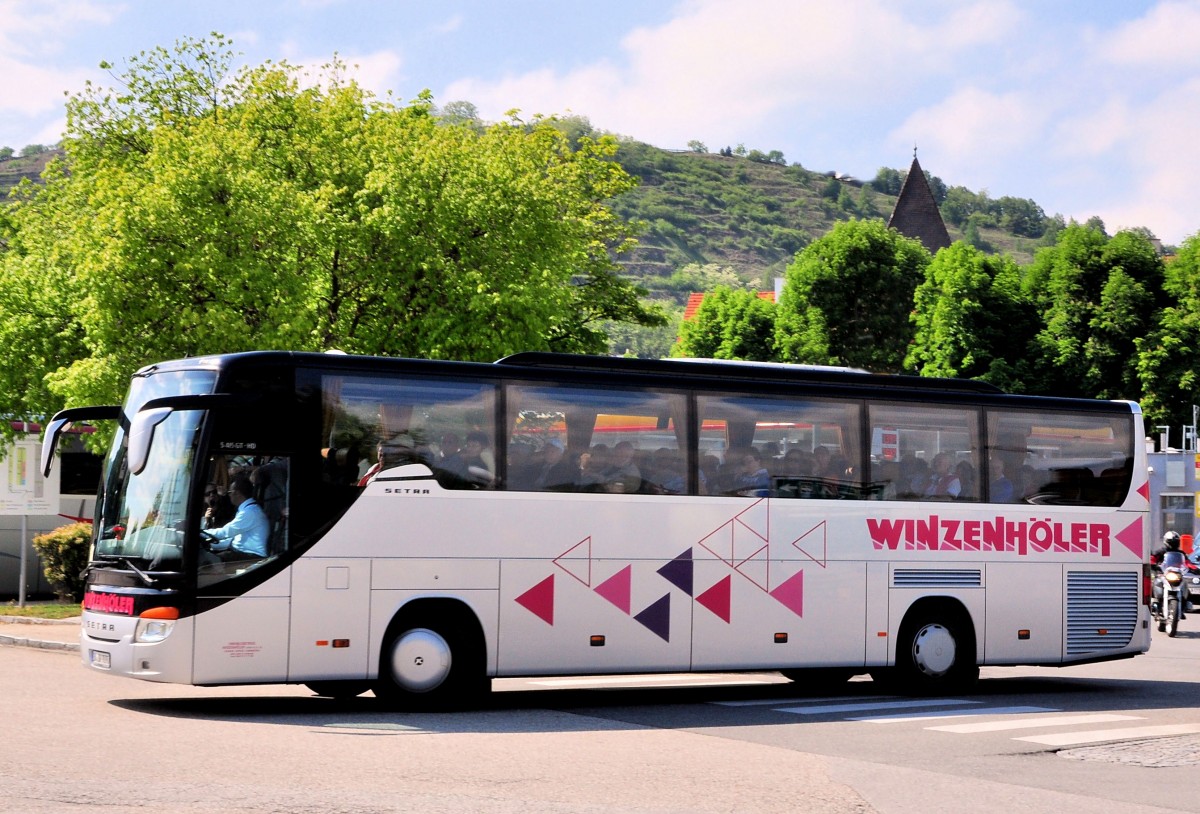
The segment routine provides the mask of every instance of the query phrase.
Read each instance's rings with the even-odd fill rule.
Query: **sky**
[[[216,31],[229,38],[246,66],[280,60],[319,67],[336,55],[352,66],[351,75],[370,91],[405,103],[427,88],[437,104],[469,100],[486,120],[560,114],[587,116],[594,128],[669,149],[685,149],[696,140],[714,152],[726,146],[782,152],[787,162],[870,180],[882,166],[907,170],[916,147],[922,167],[951,186],[1035,200],[1046,213],[1080,221],[1099,215],[1109,231],[1144,226],[1170,245],[1200,231],[1200,0],[607,0],[603,2],[498,0],[237,0],[0,0],[0,147],[56,143],[65,127],[65,94],[80,93],[88,81],[112,88],[128,56]]]

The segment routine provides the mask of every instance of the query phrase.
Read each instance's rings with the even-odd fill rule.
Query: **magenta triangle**
[[[798,616],[803,616],[803,570],[800,570],[770,592],[770,595]]]
[[[1115,535],[1116,540],[1126,547],[1136,556],[1140,559],[1143,557],[1144,536],[1143,533],[1143,519],[1139,516],[1125,529]]]
[[[553,626],[554,586],[554,575],[552,574],[516,598],[515,601],[549,624]]]
[[[696,601],[727,623],[731,620],[730,608],[731,604],[731,576],[727,575],[724,578],[696,597]]]
[[[594,589],[596,593],[603,597],[626,613],[630,614],[631,590],[631,564],[626,567],[613,576],[606,580]]]
[[[642,624],[665,641],[669,642],[670,622],[670,594],[668,593],[642,611],[633,618]]]

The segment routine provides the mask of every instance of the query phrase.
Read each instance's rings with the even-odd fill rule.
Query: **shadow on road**
[[[110,701],[115,706],[145,715],[294,726],[333,732],[378,735],[433,733],[565,732],[647,727],[684,728],[814,724],[845,717],[845,713],[795,715],[778,711],[780,707],[806,705],[840,705],[901,698],[871,680],[858,679],[819,694],[805,693],[795,684],[698,687],[528,690],[496,692],[470,708],[447,712],[392,712],[369,694],[344,701],[320,697],[218,696],[198,698],[122,699]],[[953,696],[991,707],[1034,705],[1082,712],[1119,709],[1132,711],[1200,706],[1200,696],[1190,682],[1168,682],[1128,679],[1022,676],[982,679],[971,692]],[[938,708],[938,697],[920,698],[922,707]]]

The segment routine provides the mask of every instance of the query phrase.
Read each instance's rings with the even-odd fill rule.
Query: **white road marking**
[[[956,706],[981,704],[983,702],[959,699],[937,699],[933,700],[884,701],[868,703],[851,703],[787,707],[777,708],[776,711],[804,715],[819,715],[862,712],[875,709],[908,709],[935,706]]]
[[[929,730],[964,734],[1047,727],[1092,725],[1127,720],[1145,720],[1141,717],[1115,714],[1093,714],[1091,715],[1071,715],[1055,717],[1026,718],[929,727]]]
[[[1181,724],[1177,725],[1149,726],[1120,729],[1097,730],[1074,733],[1065,733],[1015,738],[1013,739],[1052,746],[1064,746],[1151,737],[1160,737],[1200,733],[1200,724]]]
[[[822,698],[763,699],[727,701],[719,701],[709,702],[715,705],[734,707],[763,706],[773,706],[797,704],[823,704],[844,699],[846,696],[831,696]],[[890,696],[863,696],[856,699],[860,701],[872,701],[892,697]]]
[[[903,714],[867,717],[855,717],[848,720],[884,724],[908,722],[925,720],[971,716],[1021,714],[1051,712],[1058,712],[1058,709],[1032,706],[1012,706],[1010,707],[988,707],[976,709],[947,711],[931,711],[914,714]],[[936,730],[943,729],[942,727],[925,727]],[[979,726],[979,724],[961,725],[964,726]]]

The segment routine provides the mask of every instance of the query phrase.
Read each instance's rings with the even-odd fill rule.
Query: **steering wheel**
[[[211,550],[213,545],[219,542],[218,538],[207,531],[201,529],[200,534],[201,543],[204,548]]]

